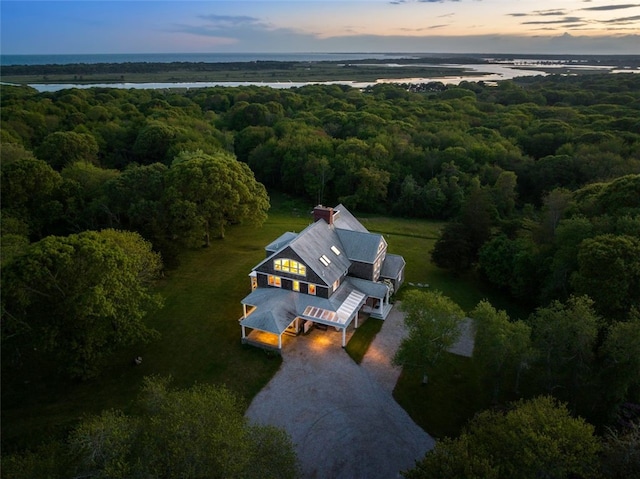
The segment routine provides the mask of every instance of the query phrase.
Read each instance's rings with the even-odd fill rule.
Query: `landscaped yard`
[[[490,406],[490,397],[482,386],[479,376],[480,372],[471,358],[446,353],[439,364],[427,371],[429,379],[426,385],[422,384],[423,371],[412,369],[403,370],[394,391],[394,398],[409,414],[415,422],[436,439],[446,436],[456,437],[466,422],[478,412]]]
[[[249,401],[269,381],[280,365],[280,358],[251,347],[241,345],[238,321],[242,312],[240,301],[250,290],[248,274],[253,266],[265,257],[264,246],[286,231],[300,231],[309,224],[312,205],[307,205],[279,196],[273,199],[274,206],[268,220],[262,228],[239,226],[229,228],[225,239],[213,242],[210,248],[190,251],[182,255],[180,266],[158,283],[158,290],[165,298],[165,307],[148,319],[149,323],[162,334],[158,340],[117,353],[111,359],[109,368],[97,379],[81,383],[61,382],[53,378],[54,364],[38,364],[18,373],[9,364],[3,363],[2,419],[3,431],[3,446],[10,448],[39,442],[48,434],[61,434],[84,415],[110,408],[128,409],[137,394],[143,377],[149,375],[171,375],[177,387],[187,387],[196,382],[225,384]],[[383,233],[389,245],[389,252],[403,255],[407,261],[406,282],[427,283],[451,296],[467,311],[481,299],[488,296],[499,308],[505,305],[472,281],[453,278],[430,264],[429,254],[441,225],[432,222],[375,217],[363,219],[363,224],[372,231]],[[435,411],[451,400],[450,396],[428,396],[429,408]],[[426,407],[416,401],[402,405],[419,410]],[[133,357],[142,356],[144,362],[139,366],[133,366]],[[426,394],[439,383],[435,381],[425,389]],[[419,420],[428,432],[436,432]],[[509,314],[516,315],[516,309],[511,309]]]

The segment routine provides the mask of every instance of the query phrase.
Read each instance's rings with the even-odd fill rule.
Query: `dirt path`
[[[246,414],[252,422],[272,425],[286,429],[294,442],[304,478],[385,479],[399,477],[399,471],[411,468],[434,444],[434,440],[413,422],[407,414],[393,399],[391,394],[400,370],[392,367],[389,361],[404,334],[401,314],[394,309],[371,346],[361,366],[357,365],[340,346],[340,334],[331,328],[326,332],[315,330],[308,336],[301,336],[290,342],[284,350],[282,367],[270,382],[253,400]]]

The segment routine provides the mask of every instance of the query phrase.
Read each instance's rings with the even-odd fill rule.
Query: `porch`
[[[298,347],[296,343],[303,343],[303,348],[308,348],[315,351],[340,348],[343,337],[343,329],[338,330],[334,327],[330,327],[316,322],[310,329],[295,336],[286,333],[281,336],[281,349],[279,345],[278,335],[257,330],[246,331],[246,337],[242,338],[241,342],[250,346],[260,348],[271,353],[281,355],[285,352]],[[347,344],[356,330],[354,321],[348,327],[344,329],[344,338]],[[361,323],[366,319],[367,315],[361,313],[359,319]]]
[[[366,304],[363,306],[362,311],[370,315],[370,317],[383,320],[386,319],[394,305],[388,302],[384,302],[378,307],[373,307]]]
[[[251,330],[241,339],[241,343],[260,348],[280,355],[283,348],[286,348],[293,340],[291,336],[287,335],[276,335],[276,334],[258,330]]]

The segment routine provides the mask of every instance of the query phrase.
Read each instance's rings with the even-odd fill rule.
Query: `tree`
[[[223,386],[197,385],[185,390],[170,389],[168,378],[146,377],[142,393],[132,408],[136,413],[128,415],[119,410],[107,410],[98,415],[85,418],[71,432],[66,441],[52,441],[31,452],[3,456],[3,474],[14,479],[78,477],[101,479],[191,479],[242,478],[291,479],[298,477],[298,464],[292,442],[285,432],[272,426],[250,425],[243,415],[244,406],[237,396]]]
[[[631,236],[606,234],[587,239],[580,243],[577,256],[578,262],[578,270],[571,276],[571,283],[577,293],[589,295],[595,302],[595,306],[602,314],[614,318],[624,316],[633,307],[640,308],[640,239]]]
[[[76,162],[63,168],[61,172],[62,177],[67,181],[67,185],[74,194],[70,196],[65,216],[65,221],[72,226],[72,231],[80,231],[88,229],[97,229],[108,224],[111,219],[108,214],[107,201],[104,191],[106,183],[121,175],[118,170],[100,168],[90,163]]]
[[[577,259],[577,253],[581,242],[587,238],[593,236],[594,226],[588,219],[582,216],[574,216],[574,217],[561,220],[558,225],[555,233],[554,242],[555,251],[551,263],[550,272],[545,281],[544,296],[550,299],[563,299],[569,296],[570,288],[569,281],[572,273],[578,268]]]
[[[490,457],[482,456],[475,451],[475,444],[472,437],[464,433],[455,439],[446,437],[436,442],[435,448],[428,452],[422,460],[418,462],[413,469],[400,472],[405,479],[501,479],[499,468],[493,464],[494,460]]]
[[[501,234],[486,242],[479,251],[478,258],[478,264],[489,281],[498,286],[509,290],[513,296],[524,301],[533,302],[539,297],[540,271],[542,267],[536,246],[526,235],[512,240]]]
[[[511,216],[515,207],[516,199],[517,195],[516,191],[517,181],[517,175],[511,171],[503,171],[500,174],[492,188],[493,199],[498,213],[501,218],[507,218]]]
[[[544,226],[550,240],[554,237],[556,229],[571,201],[572,195],[568,190],[561,188],[556,188],[550,192],[543,198],[544,210]]]
[[[467,270],[477,260],[479,251],[483,244],[490,238],[492,221],[491,214],[492,205],[487,192],[476,185],[465,200],[457,222],[448,223],[445,227],[440,238],[436,242],[432,254],[432,260],[440,267],[452,269],[457,273]]]
[[[169,164],[173,158],[167,158],[167,153],[172,145],[176,141],[177,132],[175,128],[158,121],[150,121],[147,125],[140,130],[133,146],[133,152],[142,164],[162,163]]]
[[[108,231],[103,233],[87,232],[66,237],[50,236],[29,246],[26,252],[8,265],[3,273],[3,341],[18,341],[36,354],[49,353],[55,358],[61,370],[72,377],[89,378],[98,373],[107,354],[118,347],[150,339],[155,334],[142,322],[147,312],[161,305],[160,298],[148,290],[149,279],[158,275],[161,264],[157,254],[151,251],[151,245],[135,234]]]
[[[603,366],[601,372],[601,384],[600,391],[604,395],[607,409],[609,413],[614,412],[623,401],[640,402],[640,313],[636,310],[627,321],[614,322],[608,329],[606,337],[599,352],[603,359]]]
[[[358,171],[354,173],[355,185],[354,194],[341,197],[340,201],[350,208],[359,208],[365,211],[380,211],[380,205],[385,202],[387,195],[387,187],[390,180],[390,175],[388,172],[375,167],[361,167]]]
[[[58,195],[63,183],[61,175],[45,162],[31,157],[27,156],[5,163],[3,158],[1,170],[1,194],[3,218],[10,216],[28,224],[30,234],[38,238],[46,227],[62,215],[63,205]]]
[[[479,251],[479,265],[482,271],[490,282],[497,286],[504,288],[508,288],[512,283],[514,275],[514,267],[515,259],[520,249],[517,240],[511,240],[506,235],[501,234],[486,242]]]
[[[272,479],[294,478],[297,474],[297,462],[291,439],[282,431],[269,426],[250,426],[244,417],[241,401],[226,388],[212,385],[198,385],[186,390],[169,390],[167,380],[146,378],[140,403],[141,414],[137,416],[126,416],[117,411],[109,411],[85,421],[73,431],[69,440],[70,450],[81,458],[78,474],[92,473],[92,477],[116,479],[156,477],[165,479],[232,478],[262,477]]]
[[[595,359],[595,348],[599,330],[602,320],[593,309],[593,301],[584,295],[580,297],[570,297],[564,304],[556,300],[547,307],[537,309],[530,319],[533,345],[537,350],[540,369],[540,383],[546,392],[568,399],[573,406],[579,401],[589,401],[589,395],[584,392],[594,385]]]
[[[515,403],[508,412],[485,411],[473,418],[458,438],[439,441],[436,445],[414,469],[403,473],[406,479],[510,478],[533,479],[541,478],[562,479],[573,477],[597,477],[598,441],[594,434],[594,427],[580,418],[572,418],[565,406],[548,397],[540,397]]]
[[[228,225],[245,221],[260,226],[266,218],[269,205],[269,200],[264,186],[256,181],[253,174],[247,165],[238,161],[232,156],[223,152],[213,155],[206,155],[200,151],[183,153],[177,157],[169,171],[167,198],[171,208],[170,214],[178,226],[174,232],[176,235],[181,233],[193,237],[203,237],[209,246],[210,231],[216,228],[223,239],[225,229]]]
[[[531,337],[531,328],[525,323],[521,321],[512,322],[505,311],[497,311],[488,301],[481,301],[470,314],[476,325],[474,356],[483,366],[493,390],[493,400],[497,400],[502,386],[506,384],[513,385],[512,390],[518,393],[521,372],[525,369],[532,358]]]
[[[602,459],[602,471],[605,477],[612,479],[626,479],[636,477],[640,477],[640,423],[632,423],[627,430],[620,432],[610,430],[605,437],[603,444]]]
[[[393,363],[400,366],[421,368],[423,372],[423,383],[427,382],[427,368],[432,367],[437,363],[443,353],[454,344],[460,335],[460,329],[461,323],[464,319],[464,313],[458,305],[438,291],[432,292],[413,291],[406,292],[402,300],[401,309],[405,314],[404,323],[408,331],[408,336],[403,340],[393,358]]]
[[[156,163],[149,165],[141,166],[133,165],[124,170],[119,176],[110,181],[105,185],[109,214],[114,224],[124,228],[134,230],[153,244],[156,249],[161,252],[166,265],[171,266],[176,258],[178,249],[174,238],[176,234],[172,225],[169,213],[170,206],[167,197],[168,167],[161,163]]]
[[[452,270],[456,274],[462,273],[470,268],[472,263],[472,246],[467,236],[465,226],[458,222],[449,222],[444,228],[431,253],[431,260],[439,267]]]
[[[93,163],[97,162],[98,146],[97,141],[93,135],[86,133],[79,133],[71,131],[57,131],[47,136],[36,152],[37,157],[49,163],[54,169],[59,170],[65,166],[79,161]]]

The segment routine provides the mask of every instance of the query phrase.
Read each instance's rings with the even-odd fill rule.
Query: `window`
[[[294,260],[286,259],[274,259],[274,271],[280,271],[285,272],[301,276],[306,276],[306,266]]]
[[[295,281],[292,281],[292,290],[295,291],[300,291],[300,283],[301,282],[293,280]]]
[[[373,278],[374,281],[378,281],[379,275],[380,275],[382,260],[380,257],[375,263],[374,265]]]
[[[268,283],[270,286],[274,286],[280,288],[281,286],[281,278],[277,276],[271,275],[269,275],[268,279]]]
[[[331,246],[331,250],[338,256],[341,254],[340,250],[335,246]]]
[[[317,294],[316,293],[316,286],[313,284],[309,284],[308,287],[308,294],[313,295]]]
[[[336,291],[338,288],[340,284],[340,279],[337,279],[333,284],[333,291]]]
[[[331,262],[329,258],[325,255],[322,255],[319,259],[322,264],[326,267],[328,267]]]

